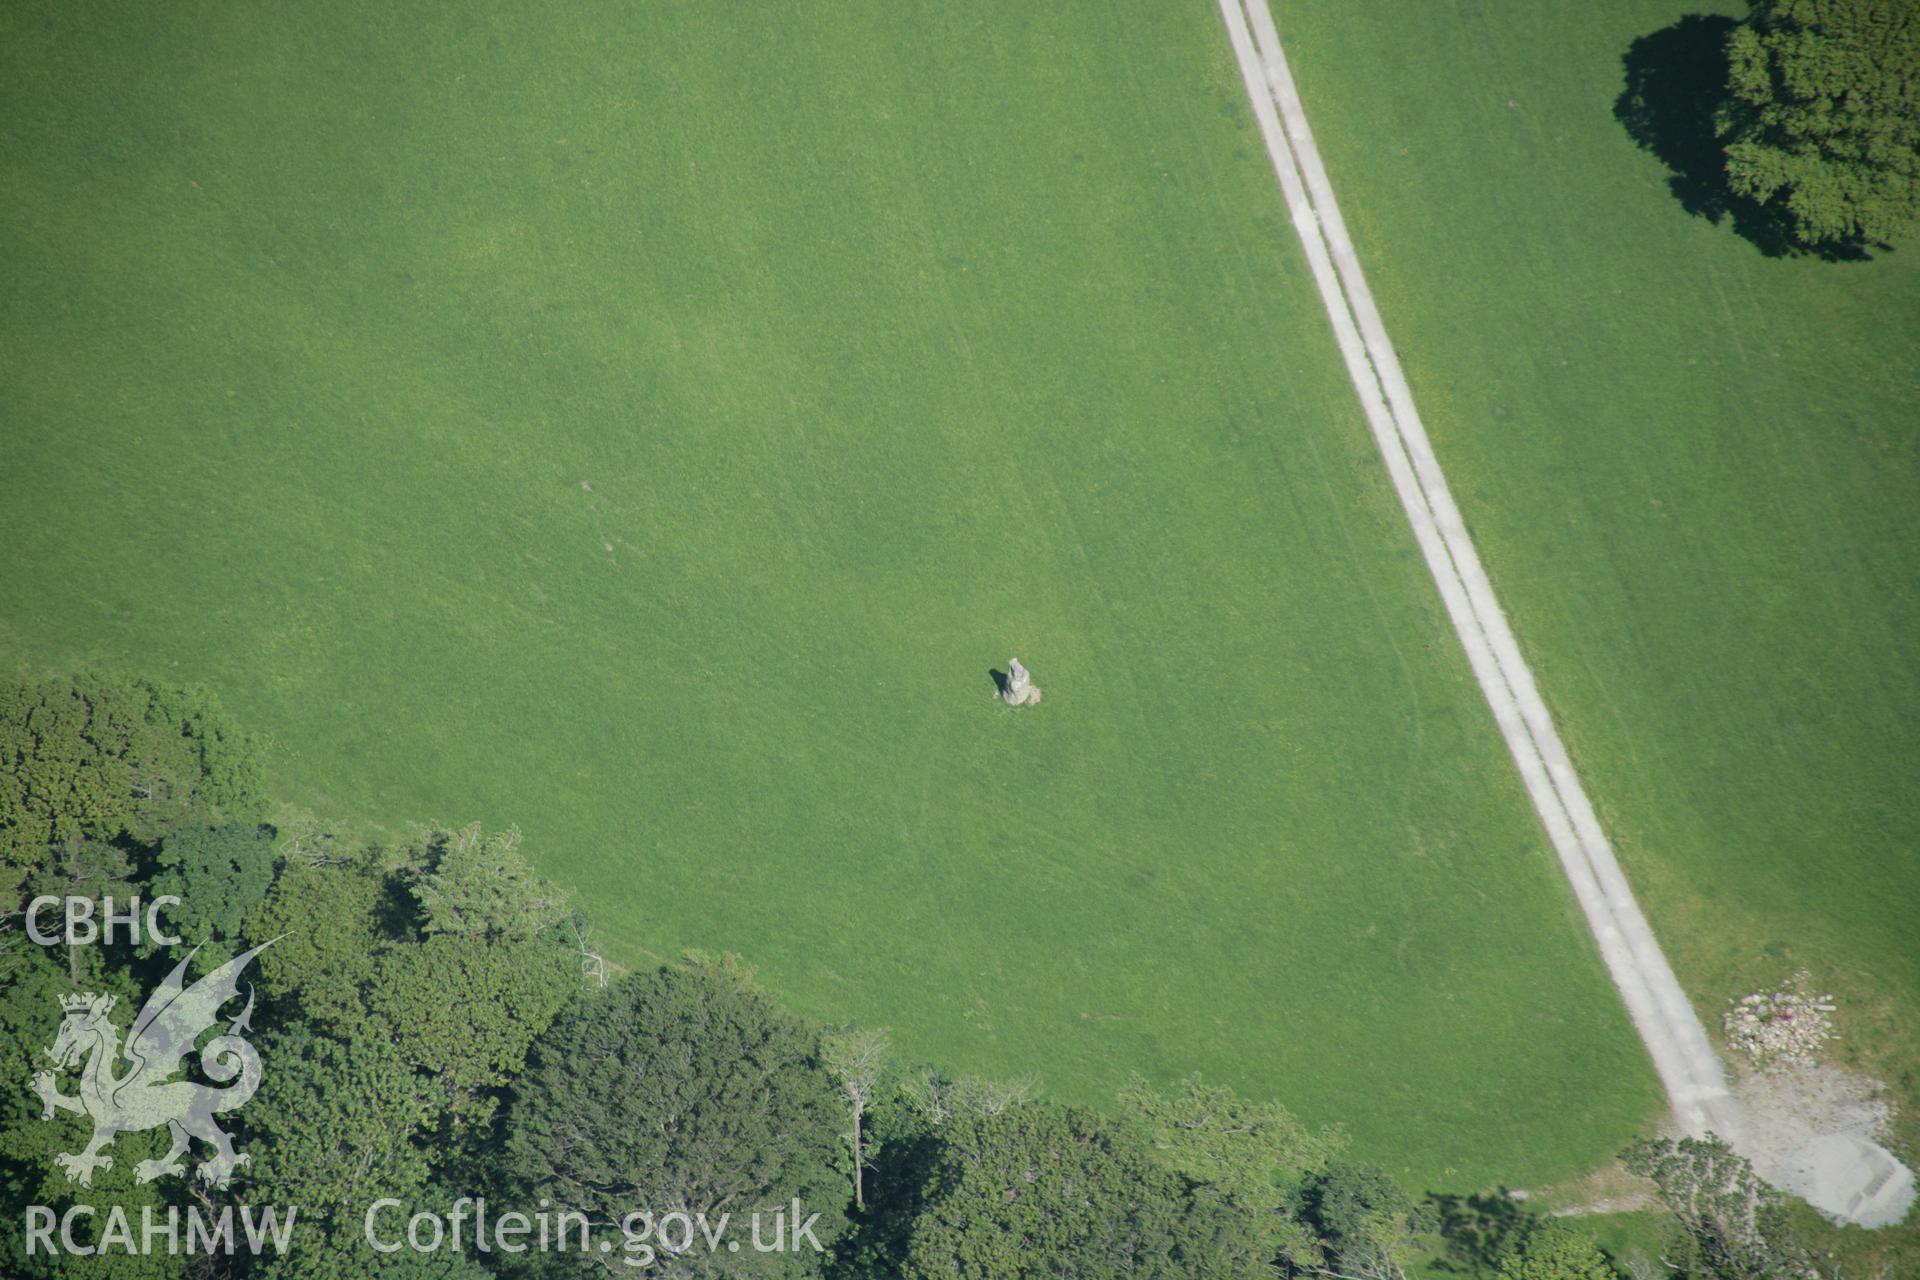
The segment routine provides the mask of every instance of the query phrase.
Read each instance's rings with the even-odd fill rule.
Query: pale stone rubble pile
[[[1730,1045],[1744,1052],[1758,1065],[1812,1062],[1821,1047],[1834,1035],[1831,1015],[1835,1008],[1830,995],[1811,993],[1808,974],[1801,970],[1779,990],[1752,994],[1733,1001],[1722,1022]]]

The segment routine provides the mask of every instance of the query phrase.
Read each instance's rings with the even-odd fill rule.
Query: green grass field
[[[1837,1055],[1886,1079],[1905,1108],[1900,1144],[1911,1159],[1920,1149],[1920,587],[1920,254],[1913,245],[1865,264],[1767,258],[1729,228],[1689,216],[1667,188],[1667,172],[1611,116],[1628,46],[1699,7],[1662,1],[1586,7],[1504,1],[1361,8],[1325,2],[1284,4],[1282,23],[1312,119],[1395,343],[1491,574],[1655,926],[1702,1013],[1716,1029],[1722,1001],[1807,967],[1843,1000]]]
[[[891,1025],[905,1051],[964,1071],[1037,1073],[1055,1097],[1102,1099],[1133,1069],[1163,1079],[1192,1069],[1354,1130],[1360,1151],[1425,1186],[1554,1179],[1593,1165],[1660,1104],[1653,1078],[1525,801],[1377,462],[1281,205],[1212,6],[843,6],[799,20],[779,6],[455,7],[14,4],[0,14],[0,214],[9,287],[0,297],[0,654],[22,669],[95,662],[208,681],[271,740],[277,789],[323,815],[519,822],[538,865],[580,892],[614,958],[733,948],[805,1012]],[[1048,695],[1037,712],[997,706],[987,672],[1018,652]]]
[[[1878,1036],[1899,1020],[1911,1048],[1920,1033],[1920,790],[1920,434],[1920,258],[1909,248],[1864,265],[1770,259],[1727,229],[1687,215],[1668,193],[1661,164],[1636,149],[1609,112],[1627,45],[1692,10],[1670,3],[1544,10],[1515,4],[1403,6],[1372,20],[1335,5],[1288,5],[1288,26],[1306,98],[1395,340],[1494,578],[1632,873],[1701,1005],[1797,963],[1889,1003],[1848,1028]]]

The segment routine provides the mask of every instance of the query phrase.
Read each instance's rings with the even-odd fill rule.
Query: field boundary
[[[1631,891],[1501,609],[1442,473],[1353,247],[1284,55],[1267,0],[1218,0],[1255,116],[1340,349],[1389,475],[1469,661],[1636,1029],[1651,1057],[1681,1128],[1692,1134],[1712,1131],[1737,1144],[1743,1133],[1743,1111],[1729,1090],[1723,1066]]]

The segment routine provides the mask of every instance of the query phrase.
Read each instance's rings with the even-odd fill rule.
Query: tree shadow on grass
[[[1503,1187],[1498,1193],[1463,1195],[1429,1192],[1428,1206],[1444,1244],[1444,1256],[1430,1265],[1437,1272],[1478,1276],[1493,1272],[1504,1258],[1516,1256],[1541,1228],[1542,1218],[1512,1198]]]
[[[1623,58],[1626,86],[1614,104],[1614,114],[1635,142],[1670,168],[1669,188],[1687,211],[1717,225],[1726,222],[1769,257],[1791,256],[1809,251],[1795,239],[1784,210],[1774,203],[1763,204],[1733,192],[1728,180],[1724,150],[1715,128],[1717,113],[1726,100],[1729,63],[1725,45],[1737,21],[1723,16],[1689,15],[1669,27],[1635,40]],[[1823,256],[1852,257],[1843,250],[1818,249]]]

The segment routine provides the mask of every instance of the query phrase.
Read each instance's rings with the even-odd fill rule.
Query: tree
[[[1311,1234],[1290,1213],[1305,1179],[1326,1167],[1347,1145],[1340,1132],[1314,1134],[1282,1106],[1245,1100],[1224,1086],[1209,1086],[1195,1073],[1170,1094],[1161,1094],[1136,1075],[1117,1095],[1122,1111],[1138,1125],[1151,1148],[1169,1168],[1195,1182],[1212,1186],[1234,1204],[1247,1210],[1265,1234],[1264,1254],[1299,1264],[1320,1262],[1321,1252]]]
[[[482,1124],[493,1109],[492,1090],[506,1083],[522,1066],[528,1048],[581,985],[570,955],[557,945],[535,942],[487,943],[466,937],[438,935],[421,942],[394,946],[380,956],[366,999],[373,1023],[389,1037],[406,1063],[436,1080],[455,1124]]]
[[[394,1046],[382,1036],[324,1037],[297,1023],[262,1037],[261,1057],[267,1065],[258,1094],[241,1115],[255,1157],[251,1173],[254,1197],[313,1206],[317,1218],[325,1208],[353,1203],[375,1189],[383,1193],[410,1192],[425,1184],[428,1163],[408,1139],[429,1121],[437,1101],[437,1086],[411,1071]]]
[[[1027,1103],[1035,1085],[1028,1079],[998,1081],[968,1076],[956,1078],[924,1066],[899,1076],[891,1089],[878,1089],[863,1117],[861,1145],[864,1168],[872,1173],[861,1182],[865,1213],[858,1234],[842,1252],[840,1275],[897,1278],[940,1152],[945,1127],[960,1117],[992,1117]]]
[[[76,837],[108,841],[124,834],[146,843],[191,816],[248,817],[259,808],[259,772],[253,740],[238,729],[206,690],[167,688],[137,679],[82,675],[71,678],[9,685],[0,690],[0,869],[34,865],[51,845]]]
[[[378,919],[387,890],[382,880],[359,865],[318,865],[289,861],[263,901],[246,917],[245,934],[253,944],[279,939],[261,955],[256,966],[263,990],[276,998],[294,1001],[309,1019],[336,1027],[343,1034],[356,1031],[365,1011],[364,990],[373,977],[377,952],[385,942]]]
[[[6,1171],[10,1192],[21,1176],[39,1177],[48,1155],[69,1133],[55,1133],[56,1126],[42,1120],[43,1105],[29,1086],[33,1074],[50,1067],[43,1051],[53,1045],[63,1018],[60,998],[73,992],[59,964],[35,946],[8,953],[6,967],[0,975],[7,996],[0,1003],[0,1170]]]
[[[1269,1274],[1251,1215],[1158,1163],[1138,1135],[1083,1109],[1036,1104],[1011,1108],[997,1116],[957,1117],[940,1130],[941,1148],[923,1193],[900,1272],[910,1280],[1019,1280],[1071,1276],[1081,1280],[1251,1277]]]
[[[1169,1094],[1160,1094],[1137,1075],[1117,1095],[1121,1109],[1140,1125],[1152,1149],[1161,1154],[1170,1167],[1197,1182],[1212,1184],[1237,1201],[1260,1211],[1278,1210],[1308,1175],[1320,1170],[1347,1145],[1344,1135],[1336,1132],[1315,1134],[1279,1104],[1250,1102],[1223,1086],[1207,1084],[1195,1073]]]
[[[632,1211],[731,1214],[738,1224],[757,1211],[768,1224],[798,1198],[805,1212],[820,1214],[812,1235],[829,1250],[844,1228],[835,1085],[818,1059],[815,1035],[756,991],[703,973],[660,969],[624,976],[560,1016],[536,1044],[515,1086],[507,1125],[506,1158],[531,1193],[602,1222],[617,1222]],[[810,1275],[824,1259],[810,1250],[709,1254],[697,1246],[693,1253],[662,1261],[661,1276]]]
[[[203,961],[214,966],[237,954],[245,916],[263,899],[273,882],[275,869],[274,830],[268,827],[239,823],[215,826],[195,825],[178,829],[164,836],[155,858],[158,869],[149,882],[149,898],[170,894],[181,900],[169,908],[168,919],[173,931],[189,945],[201,945]]]
[[[424,931],[485,939],[526,940],[563,921],[568,915],[568,893],[537,876],[518,849],[520,834],[516,827],[486,836],[477,822],[457,831],[435,826],[426,829],[412,847],[411,854],[425,869],[413,890],[425,915]]]
[[[277,839],[274,852],[281,860],[316,866],[336,865],[351,862],[355,855],[355,846],[340,824],[324,820],[307,811],[282,807],[275,821]]]
[[[1335,1160],[1307,1180],[1302,1199],[1302,1217],[1319,1237],[1330,1264],[1311,1269],[1356,1280],[1404,1280],[1405,1268],[1418,1250],[1426,1222],[1408,1194],[1388,1174],[1374,1166]]]
[[[1035,1093],[1036,1083],[1031,1077],[994,1079],[972,1076],[951,1077],[933,1068],[920,1068],[900,1079],[898,1090],[901,1100],[931,1126],[937,1127],[958,1116],[993,1116],[1028,1101]]]
[[[324,1233],[296,1233],[293,1246],[284,1257],[271,1255],[245,1272],[249,1280],[491,1280],[495,1273],[482,1266],[472,1253],[449,1245],[433,1251],[417,1252],[408,1247],[392,1253],[376,1252],[366,1241],[362,1222],[358,1219],[342,1228]],[[445,1205],[452,1197],[426,1201]]]
[[[81,1243],[99,1244],[117,1209],[130,1223],[135,1244],[139,1243],[142,1209],[150,1207],[160,1215],[183,1194],[179,1183],[168,1180],[139,1184],[135,1168],[141,1160],[159,1156],[167,1147],[165,1130],[121,1133],[111,1148],[112,1164],[95,1171],[91,1185],[84,1189],[69,1183],[54,1161],[57,1153],[80,1151],[89,1132],[87,1119],[60,1112],[44,1120],[42,1104],[29,1085],[32,1075],[51,1066],[45,1052],[52,1045],[64,1015],[59,998],[73,993],[59,963],[35,947],[7,958],[5,998],[0,1000],[0,1274],[29,1280],[179,1280],[186,1260],[160,1252],[128,1254],[121,1245],[94,1256],[65,1255],[26,1257],[24,1230],[28,1205],[44,1205],[60,1215],[77,1202],[91,1207],[93,1214],[80,1220],[76,1234]],[[130,1019],[142,995],[121,970],[107,970],[88,976],[92,989],[117,995],[124,1019]]]
[[[179,1185],[162,1182],[139,1183],[132,1169],[138,1161],[160,1155],[166,1146],[144,1135],[124,1135],[116,1142],[114,1166],[95,1173],[92,1185],[84,1189],[67,1183],[63,1174],[49,1169],[39,1184],[11,1197],[0,1226],[0,1271],[13,1280],[186,1280],[188,1258],[169,1255],[164,1248],[143,1249],[143,1214],[149,1213],[164,1224],[170,1206],[178,1207],[187,1194]],[[34,1258],[26,1258],[27,1205],[37,1205],[51,1211],[57,1223],[73,1208],[83,1209],[74,1221],[76,1243],[99,1250],[89,1255],[36,1249]],[[49,1164],[53,1150],[75,1150],[84,1140],[84,1132],[78,1140],[53,1145],[47,1153]]]
[[[826,1067],[839,1083],[849,1109],[850,1129],[847,1138],[850,1146],[856,1211],[865,1209],[863,1176],[867,1161],[863,1145],[863,1121],[877,1089],[889,1051],[889,1040],[885,1030],[869,1029],[834,1034],[824,1037],[822,1055]]]
[[[1621,1153],[1626,1169],[1653,1182],[1660,1200],[1677,1219],[1689,1254],[1684,1269],[1691,1273],[1699,1269],[1725,1280],[1797,1280],[1817,1274],[1806,1250],[1791,1238],[1780,1193],[1757,1177],[1748,1161],[1711,1133],[1701,1138],[1642,1140]]]
[[[1500,1280],[1618,1280],[1617,1274],[1592,1238],[1557,1225],[1550,1225],[1532,1233],[1521,1247],[1501,1260],[1498,1269]]]
[[[1495,1191],[1467,1194],[1429,1192],[1426,1208],[1448,1258],[1445,1268],[1480,1276],[1495,1271],[1511,1257],[1522,1256],[1534,1245],[1535,1238],[1552,1227],[1552,1220],[1532,1210],[1503,1187]]]
[[[387,1195],[410,1201],[427,1182],[428,1161],[413,1139],[429,1126],[443,1099],[438,1084],[417,1074],[388,1039],[381,1035],[321,1036],[297,1023],[263,1037],[260,1053],[266,1067],[258,1094],[239,1115],[252,1161],[247,1196],[251,1202],[298,1205],[304,1233],[325,1237],[326,1246],[289,1257],[342,1252],[360,1231],[360,1213],[373,1200]]]
[[[1733,190],[1760,202],[1782,201],[1798,238],[1805,244],[1837,246],[1894,239],[1920,222],[1920,26],[1909,0],[1750,0],[1751,15],[1731,36],[1728,45],[1730,100],[1718,119]]]
[[[45,865],[29,882],[33,895],[68,899],[88,899],[94,902],[93,922],[97,928],[104,925],[105,899],[114,898],[117,908],[123,911],[137,892],[132,862],[126,851],[114,845],[70,834],[53,851]],[[96,969],[103,958],[101,945],[68,941],[69,981],[77,986],[82,980],[82,954],[88,956]]]

